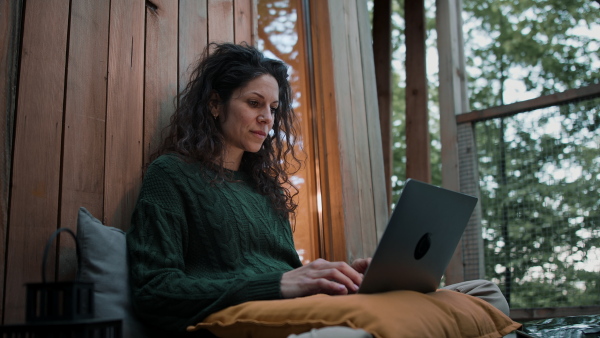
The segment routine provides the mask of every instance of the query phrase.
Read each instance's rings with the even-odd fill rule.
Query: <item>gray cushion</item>
[[[95,318],[119,318],[123,320],[123,337],[145,337],[143,327],[133,315],[130,298],[126,243],[125,232],[117,228],[105,226],[88,212],[85,208],[81,207],[78,214],[77,233],[78,242],[80,247],[81,271],[81,280],[94,283]]]

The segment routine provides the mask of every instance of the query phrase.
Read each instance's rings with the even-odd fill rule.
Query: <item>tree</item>
[[[477,124],[477,143],[480,162],[481,189],[484,226],[486,277],[498,281],[514,307],[528,307],[594,305],[600,300],[598,277],[600,258],[594,257],[600,249],[600,233],[599,192],[594,188],[600,178],[599,150],[600,101],[595,99]],[[598,58],[599,36],[577,33],[585,28],[599,29],[598,3],[583,0],[563,1],[498,1],[464,0],[466,36],[470,52],[468,57],[471,106],[479,109],[516,101],[506,86],[510,83],[520,83],[527,91],[541,95],[596,83],[600,79]]]
[[[479,161],[486,278],[496,281],[510,298],[513,307],[596,305],[600,302],[600,196],[597,188],[600,177],[600,111],[600,99],[574,103],[507,118],[477,123],[476,132]],[[471,109],[482,109],[599,82],[599,62],[600,35],[591,33],[600,30],[599,3],[587,0],[463,0],[464,33]],[[404,72],[400,66],[394,75],[393,98],[393,201],[397,200],[405,180]],[[429,79],[430,87],[432,162],[433,184],[441,184],[437,106],[437,77],[434,73]],[[393,41],[395,62],[401,64],[404,59],[403,0],[393,1]],[[428,45],[435,45],[433,1],[426,3],[428,23]]]

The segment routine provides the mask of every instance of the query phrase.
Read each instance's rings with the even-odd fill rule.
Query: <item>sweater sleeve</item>
[[[225,278],[214,275],[210,277],[189,275],[185,271],[185,254],[187,245],[202,245],[202,243],[188,243],[188,226],[185,214],[183,197],[172,177],[156,166],[149,166],[132,219],[132,225],[127,236],[133,304],[136,314],[146,322],[166,330],[184,331],[188,325],[198,323],[210,314],[230,306],[253,300],[276,299],[281,298],[280,289],[280,281],[284,271]]]

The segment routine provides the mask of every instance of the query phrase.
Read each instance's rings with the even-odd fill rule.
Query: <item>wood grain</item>
[[[330,17],[331,27],[332,57],[335,61],[333,65],[336,107],[337,111],[338,145],[340,152],[342,190],[345,219],[344,228],[344,239],[346,243],[346,250],[347,260],[351,260],[362,245],[362,232],[358,226],[361,222],[361,214],[362,208],[357,177],[356,157],[354,146],[353,117],[356,112],[353,97],[360,94],[353,91],[352,84],[353,80],[350,61],[347,55],[349,53],[347,40],[350,33],[346,33],[348,17],[347,2],[333,1],[327,1],[329,6],[329,13],[336,13]]]
[[[459,183],[458,162],[456,114],[460,114],[463,110],[463,85],[459,76],[461,68],[459,57],[459,34],[457,17],[456,0],[440,0],[437,5],[438,7],[436,24],[437,24],[439,60],[439,83],[440,127],[442,150],[442,183],[445,188],[452,190],[459,191],[460,187]]]
[[[174,99],[177,94],[178,78],[178,69],[177,65],[178,55],[178,14],[179,8],[177,2],[168,0],[155,0],[156,9],[146,8],[146,61],[145,65],[144,130],[144,163],[149,163],[150,155],[157,150],[163,138],[162,132],[169,123],[170,117],[175,110]]]
[[[13,147],[14,124],[16,107],[16,98],[18,78],[18,70],[21,40],[21,30],[23,1],[0,0],[0,26],[0,80],[0,130],[0,140],[3,151],[0,160],[0,282],[0,324],[4,315],[4,292],[5,260],[7,241],[10,187]]]
[[[208,43],[208,8],[207,0],[181,0],[179,3],[179,36],[178,40],[179,58],[178,66],[179,82],[178,92],[182,91],[188,83],[190,73],[193,69],[195,63]]]
[[[412,18],[406,21],[405,35],[406,39],[406,127],[406,178],[413,178],[427,183],[431,183],[430,150],[431,146],[429,132],[428,95],[426,65],[426,55],[425,7],[424,0],[408,1],[404,3],[406,17]]]
[[[360,38],[368,35],[368,16],[362,2],[328,1],[324,3],[315,1],[310,3],[315,73],[316,113],[319,118],[316,129],[319,142],[319,154],[323,199],[323,235],[325,252],[337,259],[351,260],[372,255],[377,242],[378,230],[387,219],[385,184],[375,89],[374,68],[365,58],[372,58],[372,51],[360,43]],[[374,108],[374,122],[371,126],[369,118],[373,116],[366,112]],[[361,32],[360,25],[365,25],[367,32]],[[380,208],[374,205],[383,201]],[[376,199],[375,194],[381,194]]]
[[[381,237],[387,225],[390,213],[390,203],[389,191],[391,179],[386,170],[387,166],[385,159],[387,153],[390,145],[383,145],[383,135],[381,125],[378,120],[382,112],[378,107],[378,103],[377,86],[375,64],[370,36],[371,32],[367,6],[363,1],[356,0],[359,28],[359,33],[361,49],[365,100],[365,111],[367,124],[368,142],[370,157],[372,189],[373,189],[374,230],[376,234],[375,242],[371,242],[365,243],[365,255],[371,256],[374,252],[376,245]],[[362,226],[370,226],[367,224]],[[391,111],[389,111],[391,117]]]
[[[99,218],[103,218],[104,190],[104,154],[106,119],[106,110],[108,59],[108,33],[110,1],[85,0],[74,2],[71,11],[71,21],[68,62],[68,72],[66,88],[64,149],[61,206],[61,225],[75,230],[78,210],[82,206]]]
[[[338,130],[338,116],[334,112],[338,111],[335,95],[335,86],[333,68],[333,61],[331,27],[328,2],[320,0],[313,0],[309,2],[311,21],[311,34],[314,63],[314,79],[316,130],[316,137],[318,141],[320,178],[322,191],[323,219],[323,227],[321,231],[321,252],[324,259],[345,261],[347,257],[344,228],[345,220],[343,195],[341,165]]]
[[[80,207],[84,207],[99,219],[103,217],[104,197],[104,161],[106,118],[106,80],[108,68],[108,47],[109,1],[84,0],[72,2],[69,41],[69,53],[67,57],[67,77],[65,99],[65,119],[61,183],[60,226],[76,230],[78,211]],[[61,242],[59,262],[59,279],[73,278],[76,268],[75,246],[72,240]]]
[[[233,4],[233,0],[208,0],[208,12],[210,13],[208,23],[208,42],[234,42],[234,25]]]
[[[255,22],[254,18],[256,15],[256,2],[251,0],[234,0],[233,14],[234,16],[234,42],[238,44],[245,42],[250,45],[254,44],[257,35]]]
[[[464,80],[458,74],[464,74],[464,67],[461,63],[461,39],[462,30],[459,19],[461,13],[457,10],[459,6],[456,0],[440,0],[436,3],[438,7],[436,20],[438,39],[439,63],[439,82],[440,128],[442,149],[441,153],[442,161],[442,184],[445,188],[456,191],[460,191],[459,163],[458,152],[458,135],[455,115],[461,113],[465,107]],[[463,244],[461,240],[446,271],[446,283],[451,284],[464,281]]]
[[[6,272],[5,301],[6,311],[4,315],[4,323],[16,323],[24,320],[25,310],[25,283],[42,281],[40,273],[43,248],[49,236],[57,227],[59,204],[61,143],[63,134],[63,112],[65,77],[65,61],[66,57],[69,4],[68,0],[43,1],[29,1],[24,18],[24,26],[15,135],[9,231]],[[48,278],[53,279],[53,265],[51,260],[48,269]]]
[[[108,84],[106,126],[105,181],[104,192],[104,224],[123,229],[128,228],[142,178],[143,104],[144,38],[145,4],[143,0],[112,0],[110,8],[110,22]]]
[[[356,167],[355,183],[358,193],[359,219],[358,223],[354,224],[346,238],[360,238],[359,246],[349,252],[349,260],[371,256],[374,252],[377,241],[374,201],[373,177],[371,163],[375,158],[370,150],[369,130],[368,126],[366,100],[367,93],[364,80],[363,57],[359,38],[360,38],[358,18],[358,2],[345,2],[346,12],[345,33],[347,37],[347,54],[349,68],[345,71],[351,76],[350,82],[351,86],[349,96],[352,107],[352,113],[349,119],[352,123],[350,133],[352,137],[352,142],[349,146],[353,153],[353,162],[347,163]]]

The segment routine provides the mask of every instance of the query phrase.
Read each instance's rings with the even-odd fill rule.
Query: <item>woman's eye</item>
[[[271,107],[271,113],[274,114],[277,112],[278,108],[279,107]]]
[[[258,107],[259,105],[258,101],[249,101],[249,105],[252,107]]]

